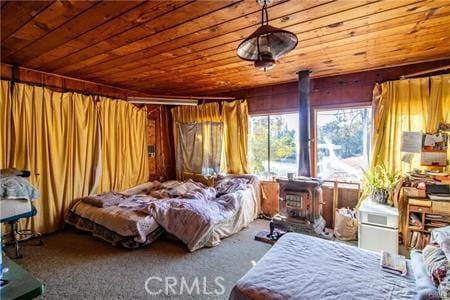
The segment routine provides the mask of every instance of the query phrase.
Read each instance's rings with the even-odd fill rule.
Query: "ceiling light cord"
[[[264,2],[261,13],[261,24],[262,26],[267,25],[268,25],[269,21],[268,20],[267,3],[267,2],[268,1],[264,0]]]
[[[269,22],[268,17],[267,0],[264,0],[263,5],[261,12],[261,26],[269,25],[268,24]],[[260,42],[261,38],[266,38],[267,40],[267,46],[269,43],[269,35],[263,36],[261,35],[257,37],[257,51],[259,60],[262,60],[263,58],[261,54],[260,47]],[[263,69],[265,73],[267,70],[267,68],[265,67]]]

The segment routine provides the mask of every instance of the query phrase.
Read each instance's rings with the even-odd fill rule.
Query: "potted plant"
[[[389,200],[392,196],[395,188],[400,180],[400,177],[398,173],[392,174],[387,170],[384,164],[381,164],[367,171],[364,171],[363,180],[363,184],[367,191],[372,201],[383,204],[387,204]]]

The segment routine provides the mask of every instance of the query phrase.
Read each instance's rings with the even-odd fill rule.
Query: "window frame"
[[[273,116],[292,114],[297,114],[299,120],[299,111],[297,110],[287,110],[285,111],[279,111],[267,113],[262,112],[249,115],[249,119],[255,117],[267,117],[267,124],[268,122],[267,131],[268,135],[267,138],[268,144],[267,142],[268,162],[268,172],[266,172],[270,175],[262,177],[261,179],[266,180],[271,180],[270,169],[271,171],[270,165],[271,167],[270,160],[271,162],[270,149],[271,142],[270,127],[270,117]],[[298,160],[299,158],[297,156],[297,168],[296,173],[298,176]],[[248,145],[248,151],[250,151],[250,140],[249,138]],[[299,156],[299,149],[296,149],[296,155]],[[297,145],[299,148],[299,137],[297,140]],[[299,128],[296,128],[297,134],[298,136],[298,132]],[[249,126],[251,121],[249,120]],[[274,176],[277,177],[279,176]]]
[[[317,164],[318,160],[317,149],[317,140],[318,132],[317,121],[317,115],[319,111],[324,111],[348,109],[353,109],[372,108],[372,113],[371,117],[372,121],[371,131],[371,135],[373,135],[373,121],[374,117],[373,112],[373,106],[371,102],[360,102],[356,103],[336,104],[327,105],[323,105],[311,106],[310,117],[310,138],[311,160],[311,174],[313,177],[317,177]],[[371,137],[369,147],[369,156],[371,151],[372,145],[372,139]],[[343,182],[327,179],[323,181],[332,182],[345,183]],[[369,163],[371,158],[369,157]]]

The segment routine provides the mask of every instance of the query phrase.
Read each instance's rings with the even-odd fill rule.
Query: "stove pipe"
[[[299,79],[298,83],[299,99],[299,158],[298,175],[300,176],[311,177],[310,151],[310,93],[310,76],[309,78],[310,70],[303,70],[298,73]]]

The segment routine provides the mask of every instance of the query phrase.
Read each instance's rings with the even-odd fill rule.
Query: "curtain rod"
[[[181,99],[188,99],[207,100],[234,100],[237,98],[233,97],[228,97],[208,96],[190,96],[170,95],[155,95],[149,94],[143,97],[133,97],[136,98],[155,98],[162,99],[160,98]]]
[[[442,71],[450,69],[450,65],[446,65],[448,66],[439,67],[426,70],[418,72],[408,74],[400,76],[400,79],[405,79],[418,76],[421,75],[432,73],[440,71]]]

